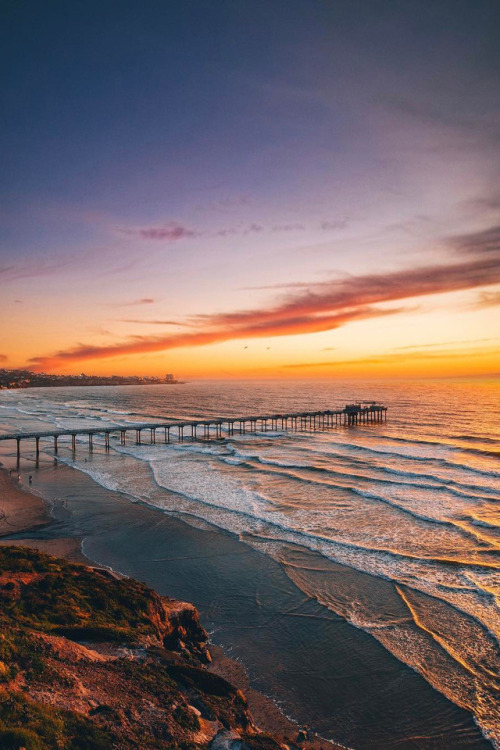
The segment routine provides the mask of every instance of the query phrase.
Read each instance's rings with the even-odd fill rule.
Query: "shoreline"
[[[104,488],[84,472],[76,471],[62,462],[49,462],[33,475],[36,498],[51,508],[51,523],[33,528],[33,538],[19,532],[9,543],[36,547],[48,542],[65,540],[65,545],[84,542],[85,560],[143,582],[160,594],[196,604],[202,624],[207,627],[215,657],[213,668],[246,693],[251,684],[249,702],[257,724],[271,734],[283,734],[282,726],[293,727],[291,736],[296,736],[300,726],[311,726],[317,739],[302,745],[311,748],[425,748],[414,737],[428,737],[437,750],[451,747],[484,750],[492,746],[479,729],[470,712],[451,702],[371,637],[308,596],[290,580],[282,566],[234,535],[217,529],[200,528],[144,502],[131,500],[125,493]],[[29,489],[11,481],[11,488],[25,497]],[[31,468],[29,464],[20,472],[26,479]]]
[[[93,568],[103,567],[82,552],[83,536],[70,537],[64,536],[57,536],[45,539],[33,537],[29,535],[56,524],[48,501],[34,493],[25,485],[18,482],[16,473],[11,473],[0,463],[0,546],[15,546],[31,548],[50,555]],[[285,715],[271,698],[250,687],[250,679],[243,665],[227,655],[221,647],[212,643],[208,643],[212,661],[208,670],[224,678],[238,689],[244,691],[251,712],[259,729],[263,732],[285,737],[298,735],[300,725]],[[301,747],[311,750],[320,750],[326,746],[332,750],[346,750],[345,746],[314,735],[306,741],[301,742]]]

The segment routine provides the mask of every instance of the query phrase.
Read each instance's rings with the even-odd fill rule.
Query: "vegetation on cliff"
[[[54,748],[73,750],[179,748],[183,750],[213,746],[227,747],[236,739],[248,750],[271,750],[280,747],[276,740],[257,732],[244,695],[221,677],[206,670],[210,657],[206,644],[207,636],[192,605],[161,597],[143,584],[129,579],[116,579],[105,572],[77,565],[24,548],[0,547],[0,749],[48,750]]]

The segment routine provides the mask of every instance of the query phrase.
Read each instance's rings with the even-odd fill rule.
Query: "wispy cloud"
[[[112,306],[115,307],[129,307],[147,305],[155,303],[155,298],[149,298],[146,297],[138,299],[121,303],[113,303]]]
[[[438,347],[449,346],[462,346],[468,344],[472,344],[476,345],[480,343],[496,341],[500,340],[500,337],[487,337],[489,338],[474,339],[470,339],[454,341],[439,342],[426,344],[402,346],[400,347],[395,347],[394,351],[416,350],[431,349]]]
[[[180,240],[197,236],[200,233],[193,229],[175,221],[171,221],[161,225],[146,227],[119,227],[118,230],[122,233],[138,237],[145,240],[159,240],[167,242],[175,242]]]
[[[369,274],[333,280],[291,292],[275,305],[255,310],[246,310],[208,315],[201,314],[191,319],[197,330],[160,336],[138,336],[107,346],[90,346],[83,344],[47,356],[35,357],[30,361],[39,367],[60,367],[66,363],[90,359],[99,359],[186,347],[192,347],[238,339],[304,334],[336,329],[351,322],[408,311],[408,307],[381,308],[376,305],[406,300],[416,297],[475,288],[500,283],[500,263],[490,254],[485,254],[468,262],[426,266],[380,274]]]
[[[403,353],[391,353],[374,356],[340,360],[333,360],[317,362],[296,363],[280,365],[281,367],[289,369],[336,368],[334,367],[374,365],[401,364],[409,361],[420,360],[439,360],[462,359],[471,357],[478,358],[497,353],[497,349],[491,349],[483,348],[475,350],[466,349],[457,351],[444,350],[440,351],[415,351]]]
[[[239,236],[245,236],[253,234],[259,234],[265,231],[265,227],[262,225],[255,222],[250,224],[222,228],[214,232],[212,236],[224,238],[225,237],[241,235]]]
[[[275,224],[271,226],[267,226],[256,222],[245,225],[239,225],[220,228],[212,235],[216,237],[245,236],[258,233],[269,232],[274,234],[285,233],[303,232],[307,230],[312,231],[336,231],[345,228],[350,221],[346,218],[335,220],[324,220],[319,222],[307,224],[296,222]]]
[[[130,324],[154,325],[191,327],[191,324],[184,322],[173,320],[152,319],[147,320],[141,319],[121,319],[117,322],[120,322]]]
[[[8,357],[4,354],[0,354],[0,362],[3,362],[7,361]]]
[[[302,232],[306,230],[336,231],[345,228],[350,221],[346,218],[331,220],[325,220],[308,225],[298,222],[287,222],[271,225],[266,225],[256,221],[247,224],[243,223],[219,228],[215,230],[203,229],[194,229],[178,222],[172,221],[152,226],[134,227],[118,227],[117,231],[123,234],[136,237],[142,240],[172,242],[195,237],[222,238],[268,233],[272,234]]]
[[[346,228],[349,222],[347,218],[342,219],[325,221],[321,221],[320,228],[324,231],[329,231],[342,229]]]
[[[466,254],[493,254],[500,255],[500,224],[477,232],[465,234],[453,237],[450,240],[453,247],[460,252]]]
[[[52,261],[36,260],[10,264],[0,266],[0,278],[4,281],[19,280],[49,276],[63,269],[73,265],[73,261],[70,257],[65,259],[59,259]]]
[[[272,232],[278,233],[283,232],[287,232],[304,231],[306,227],[302,224],[298,223],[292,223],[288,224],[282,224],[274,225],[271,229]]]
[[[471,110],[467,112],[462,108],[460,113],[450,110],[445,103],[432,103],[423,101],[419,102],[414,98],[410,99],[392,95],[381,95],[375,98],[377,104],[400,119],[402,117],[415,122],[424,127],[438,128],[466,138],[480,139],[483,143],[497,146],[499,133],[498,120],[493,106],[489,115],[487,111],[480,112]]]
[[[500,306],[500,291],[494,291],[492,292],[481,292],[478,296],[473,306],[477,308],[484,308],[496,306]]]

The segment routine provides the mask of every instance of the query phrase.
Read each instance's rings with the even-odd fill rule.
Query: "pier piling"
[[[156,430],[160,428],[164,429],[164,444],[170,443],[170,428],[177,427],[177,439],[182,443],[185,437],[184,428],[189,426],[191,439],[197,439],[197,427],[203,427],[203,439],[211,439],[211,427],[214,427],[215,439],[222,439],[224,425],[227,438],[235,434],[235,423],[237,423],[239,434],[246,434],[247,430],[254,433],[258,432],[259,425],[262,432],[283,430],[302,431],[310,431],[323,430],[339,426],[354,427],[358,425],[378,424],[387,421],[387,407],[376,402],[360,402],[346,405],[343,409],[235,417],[219,417],[203,421],[195,420],[165,423],[147,423],[133,426],[125,425],[102,429],[62,430],[47,432],[12,434],[0,434],[0,440],[15,440],[17,465],[19,466],[21,453],[21,439],[35,439],[36,462],[38,466],[41,438],[52,438],[54,447],[54,455],[58,453],[58,438],[67,435],[71,437],[71,451],[75,453],[77,435],[88,435],[88,451],[93,452],[93,435],[104,434],[105,450],[110,451],[110,434],[120,432],[120,444],[125,446],[127,431],[136,430],[136,445],[141,445],[142,429],[150,429],[150,444],[156,445]]]

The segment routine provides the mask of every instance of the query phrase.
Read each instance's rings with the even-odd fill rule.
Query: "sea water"
[[[277,562],[303,594],[368,634],[452,702],[470,711],[486,736],[500,747],[499,676],[500,506],[500,383],[456,381],[404,382],[204,382],[159,386],[36,389],[0,392],[0,432],[113,427],[151,421],[223,417],[342,408],[347,402],[374,398],[388,406],[387,422],[319,430],[271,430],[223,435],[222,439],[177,441],[174,430],[167,445],[160,430],[155,444],[135,445],[135,433],[129,432],[125,446],[112,436],[110,453],[104,452],[104,437],[94,436],[94,452],[89,456],[86,437],[78,438],[76,454],[71,454],[69,438],[59,440],[58,460],[88,475],[103,487],[123,493],[132,501],[142,501],[202,528],[204,524],[235,534],[240,540]],[[34,444],[22,442],[23,457],[34,456]],[[52,456],[53,443],[42,442],[43,453]],[[0,443],[3,457],[14,447]]]

